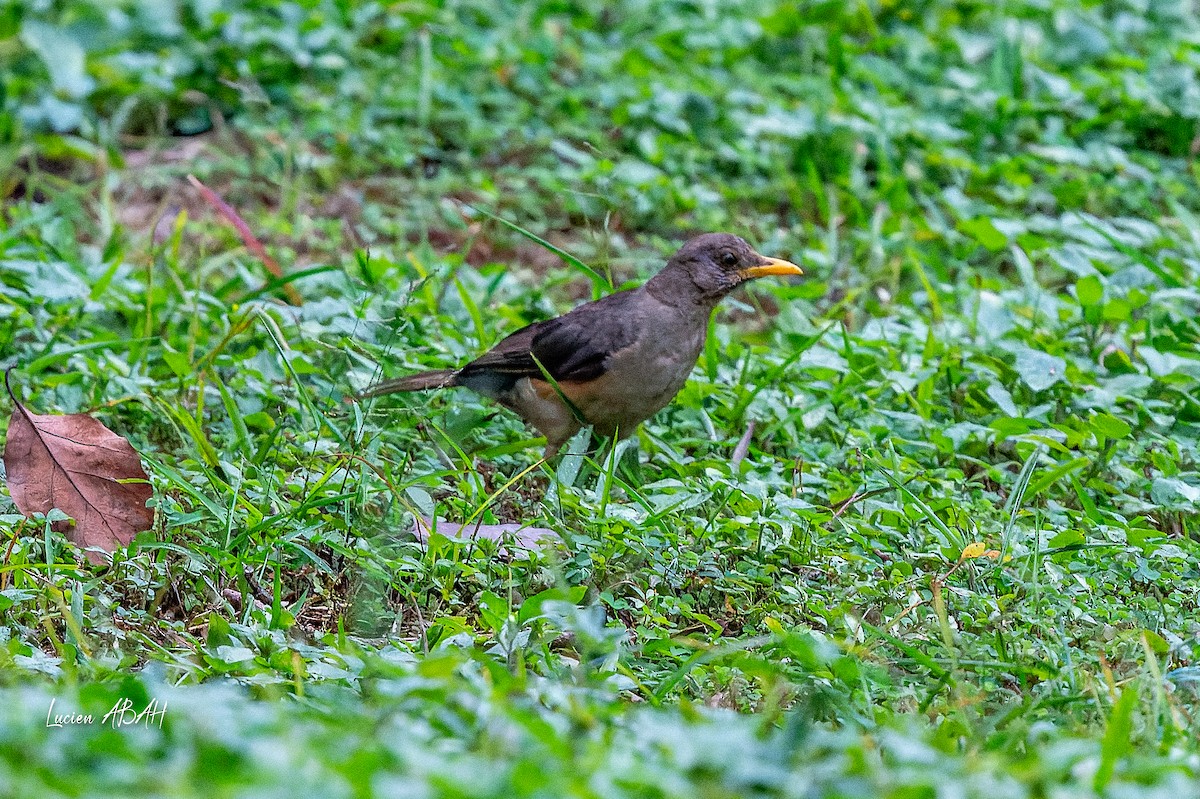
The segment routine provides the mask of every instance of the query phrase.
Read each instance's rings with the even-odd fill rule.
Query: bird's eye
[[[719,259],[718,259],[721,266],[727,268],[732,268],[738,264],[738,258],[733,252],[727,251],[720,254]]]

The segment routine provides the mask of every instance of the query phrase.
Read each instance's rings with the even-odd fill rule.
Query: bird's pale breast
[[[612,354],[606,363],[607,371],[595,380],[579,385],[563,384],[563,391],[598,433],[608,436],[618,432],[623,436],[631,434],[636,426],[670,403],[686,382],[702,350],[707,325],[678,327],[667,334],[649,331],[628,347]]]

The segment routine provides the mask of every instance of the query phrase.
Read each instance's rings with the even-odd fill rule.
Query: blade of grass
[[[1022,508],[1025,494],[1036,466],[1046,448],[1039,445],[1034,450],[1027,458],[1015,484],[1007,500],[1004,510],[1008,517],[1004,528],[1002,532],[1000,556],[998,563],[1003,564],[1010,551],[1013,533],[1016,528],[1016,520]]]
[[[596,284],[602,284],[604,288],[610,290],[614,288],[612,281],[587,265],[575,256],[543,239],[530,231],[481,207],[463,203],[474,212],[494,221],[515,232],[556,255],[578,270],[586,275],[592,280],[594,293],[598,296],[599,286]]]

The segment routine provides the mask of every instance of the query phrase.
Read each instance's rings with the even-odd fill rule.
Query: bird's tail
[[[357,395],[358,400],[392,393],[434,389],[452,386],[456,385],[456,375],[458,370],[450,369],[442,369],[422,372],[390,380],[381,381],[371,385]]]

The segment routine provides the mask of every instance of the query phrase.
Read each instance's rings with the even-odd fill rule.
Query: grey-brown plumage
[[[722,298],[744,281],[768,275],[801,275],[801,269],[790,262],[761,256],[738,236],[718,233],[694,237],[672,256],[665,268],[639,288],[620,292],[580,306],[562,316],[526,326],[505,338],[489,351],[461,368],[428,371],[374,384],[358,396],[363,398],[398,392],[462,386],[494,399],[523,417],[547,438],[546,457],[552,457],[573,434],[589,423],[601,436],[626,435],[671,401],[684,384],[702,351],[711,313]],[[557,387],[545,379],[549,373]]]

